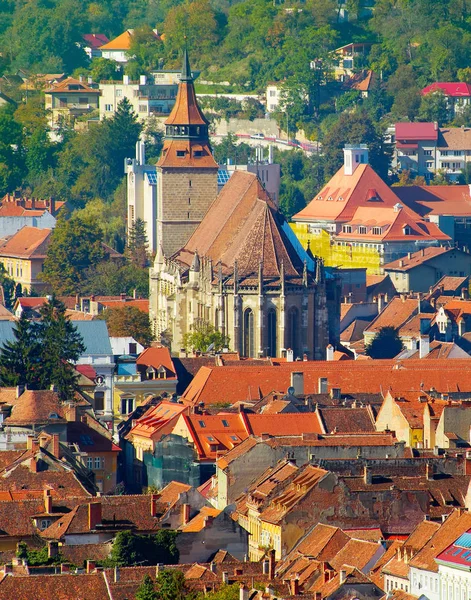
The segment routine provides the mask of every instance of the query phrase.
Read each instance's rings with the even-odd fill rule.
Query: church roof
[[[237,260],[238,274],[240,278],[257,278],[260,264],[263,263],[263,276],[279,279],[283,265],[285,276],[289,278],[302,278],[304,266],[303,260],[283,228],[284,220],[255,174],[243,171],[236,171],[210,207],[203,220],[185,246],[172,257],[189,267],[192,263],[195,252],[212,260],[214,264],[221,260],[224,275],[232,273]]]

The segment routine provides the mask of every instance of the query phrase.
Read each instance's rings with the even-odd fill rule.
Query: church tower
[[[157,164],[158,205],[157,210],[157,243],[165,256],[169,257],[185,245],[203,218],[217,194],[217,176],[218,166],[212,155],[209,139],[208,122],[197,103],[187,50],[185,48],[181,77],[175,105],[165,124],[165,139],[161,157]]]

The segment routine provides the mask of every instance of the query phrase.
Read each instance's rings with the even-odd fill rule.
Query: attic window
[[[342,229],[343,231],[343,233],[351,233],[352,231],[352,227],[349,225],[344,225]]]
[[[197,157],[201,157],[203,156],[203,152],[200,150],[195,150],[194,152],[194,156]]]
[[[373,227],[372,231],[373,235],[381,235],[382,231],[382,227]]]
[[[327,199],[328,201],[332,201],[333,199],[332,195],[331,197],[330,195]]]
[[[232,435],[231,437],[230,435],[230,439],[233,441],[238,441],[238,440],[237,436]]]
[[[51,412],[48,417],[50,419],[59,419],[59,417],[57,413],[53,412]]]
[[[200,426],[200,427],[205,428],[206,426],[204,421],[201,420],[199,421],[198,422]]]
[[[185,151],[181,150],[177,150],[176,152],[176,156],[179,157],[185,157]]]
[[[222,423],[224,427],[229,427],[229,424],[227,420],[222,420]]]
[[[210,436],[207,436],[207,440],[210,442],[215,442],[215,441],[214,437]]]
[[[367,227],[365,226],[359,226],[358,229],[358,233],[361,234],[366,234],[367,232]]]
[[[323,199],[321,195],[320,194],[317,198],[317,200],[322,200]]]
[[[343,199],[344,201],[343,196],[339,196],[338,200],[341,201],[343,201]]]
[[[403,227],[403,234],[406,235],[411,235],[412,233],[412,232],[411,228],[407,225]]]

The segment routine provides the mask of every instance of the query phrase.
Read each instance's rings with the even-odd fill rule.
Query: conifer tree
[[[135,596],[136,600],[157,600],[158,596],[155,589],[154,583],[150,577],[150,576],[146,574],[143,579],[137,591]]]
[[[145,222],[141,218],[137,218],[130,229],[128,234],[127,251],[127,255],[130,261],[135,265],[142,268],[146,267],[148,264],[148,242]]]
[[[13,332],[15,340],[11,342],[5,342],[0,355],[0,385],[8,387],[22,385],[32,389],[38,389],[40,378],[40,342],[38,336],[38,328],[28,320],[23,312]]]

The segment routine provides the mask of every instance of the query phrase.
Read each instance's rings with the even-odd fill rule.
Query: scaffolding
[[[363,246],[341,245],[334,241],[331,234],[323,229],[320,233],[313,233],[309,231],[309,225],[300,223],[289,223],[304,248],[306,248],[309,240],[311,252],[316,256],[322,257],[326,266],[345,268],[366,268],[368,274],[381,274],[381,253],[376,249]]]

